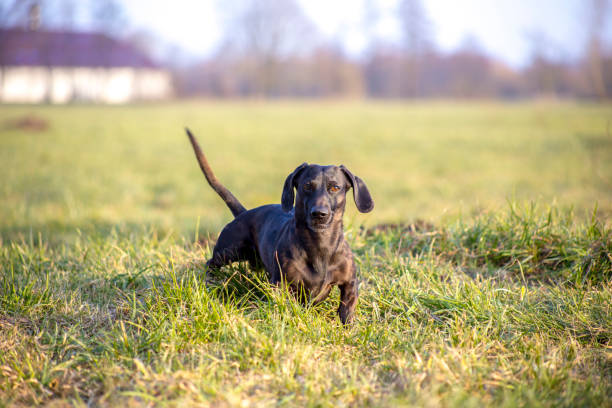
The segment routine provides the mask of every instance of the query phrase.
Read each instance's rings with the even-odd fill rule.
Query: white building
[[[172,95],[172,86],[170,73],[157,66],[146,56],[127,43],[121,42],[102,34],[58,31],[37,31],[18,29],[0,30],[0,101],[4,103],[65,103],[82,101],[113,104],[141,100],[156,100],[168,98]]]

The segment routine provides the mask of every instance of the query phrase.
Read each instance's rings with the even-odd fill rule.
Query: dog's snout
[[[310,213],[312,218],[319,219],[324,219],[328,217],[330,212],[329,208],[322,206],[316,206],[312,208]]]

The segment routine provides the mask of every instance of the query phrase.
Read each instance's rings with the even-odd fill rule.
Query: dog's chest
[[[315,296],[326,288],[338,283],[337,274],[341,266],[345,264],[343,260],[346,255],[343,243],[334,242],[323,245],[314,241],[295,239],[284,239],[280,238],[277,252],[279,257],[278,262],[280,273],[289,282],[308,291],[311,296]],[[300,245],[291,244],[300,241]]]
[[[300,277],[303,284],[315,295],[325,287],[336,284],[336,273],[338,269],[338,261],[333,257],[326,259],[317,258],[307,261],[305,264]]]
[[[328,260],[317,257],[310,258],[304,254],[300,256],[292,257],[287,257],[280,262],[281,266],[281,272],[288,281],[311,292],[317,292],[323,285],[326,280],[332,275],[333,267]]]
[[[329,268],[329,262],[320,258],[312,260],[309,266],[310,271],[310,275],[317,278],[316,280],[324,280],[327,275]]]

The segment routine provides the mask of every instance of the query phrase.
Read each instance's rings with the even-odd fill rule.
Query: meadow
[[[192,101],[124,106],[0,106],[0,406],[112,406],[450,406],[612,406],[612,106],[556,101],[511,103],[479,102],[232,102]],[[336,315],[338,292],[317,307],[303,307],[285,291],[267,284],[264,273],[239,263],[216,272],[203,267],[221,227],[232,215],[203,179],[183,130],[186,125],[196,134],[218,178],[249,208],[279,201],[284,178],[300,163],[343,164],[365,180],[377,205],[371,214],[359,214],[350,201],[345,219],[346,236],[355,253],[361,284],[355,324],[343,328]]]

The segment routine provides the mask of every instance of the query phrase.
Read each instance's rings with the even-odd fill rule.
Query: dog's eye
[[[307,192],[311,192],[313,189],[313,184],[309,182],[304,185],[303,190]]]
[[[338,192],[340,189],[341,188],[337,185],[333,184],[328,187],[328,190],[333,193]]]

